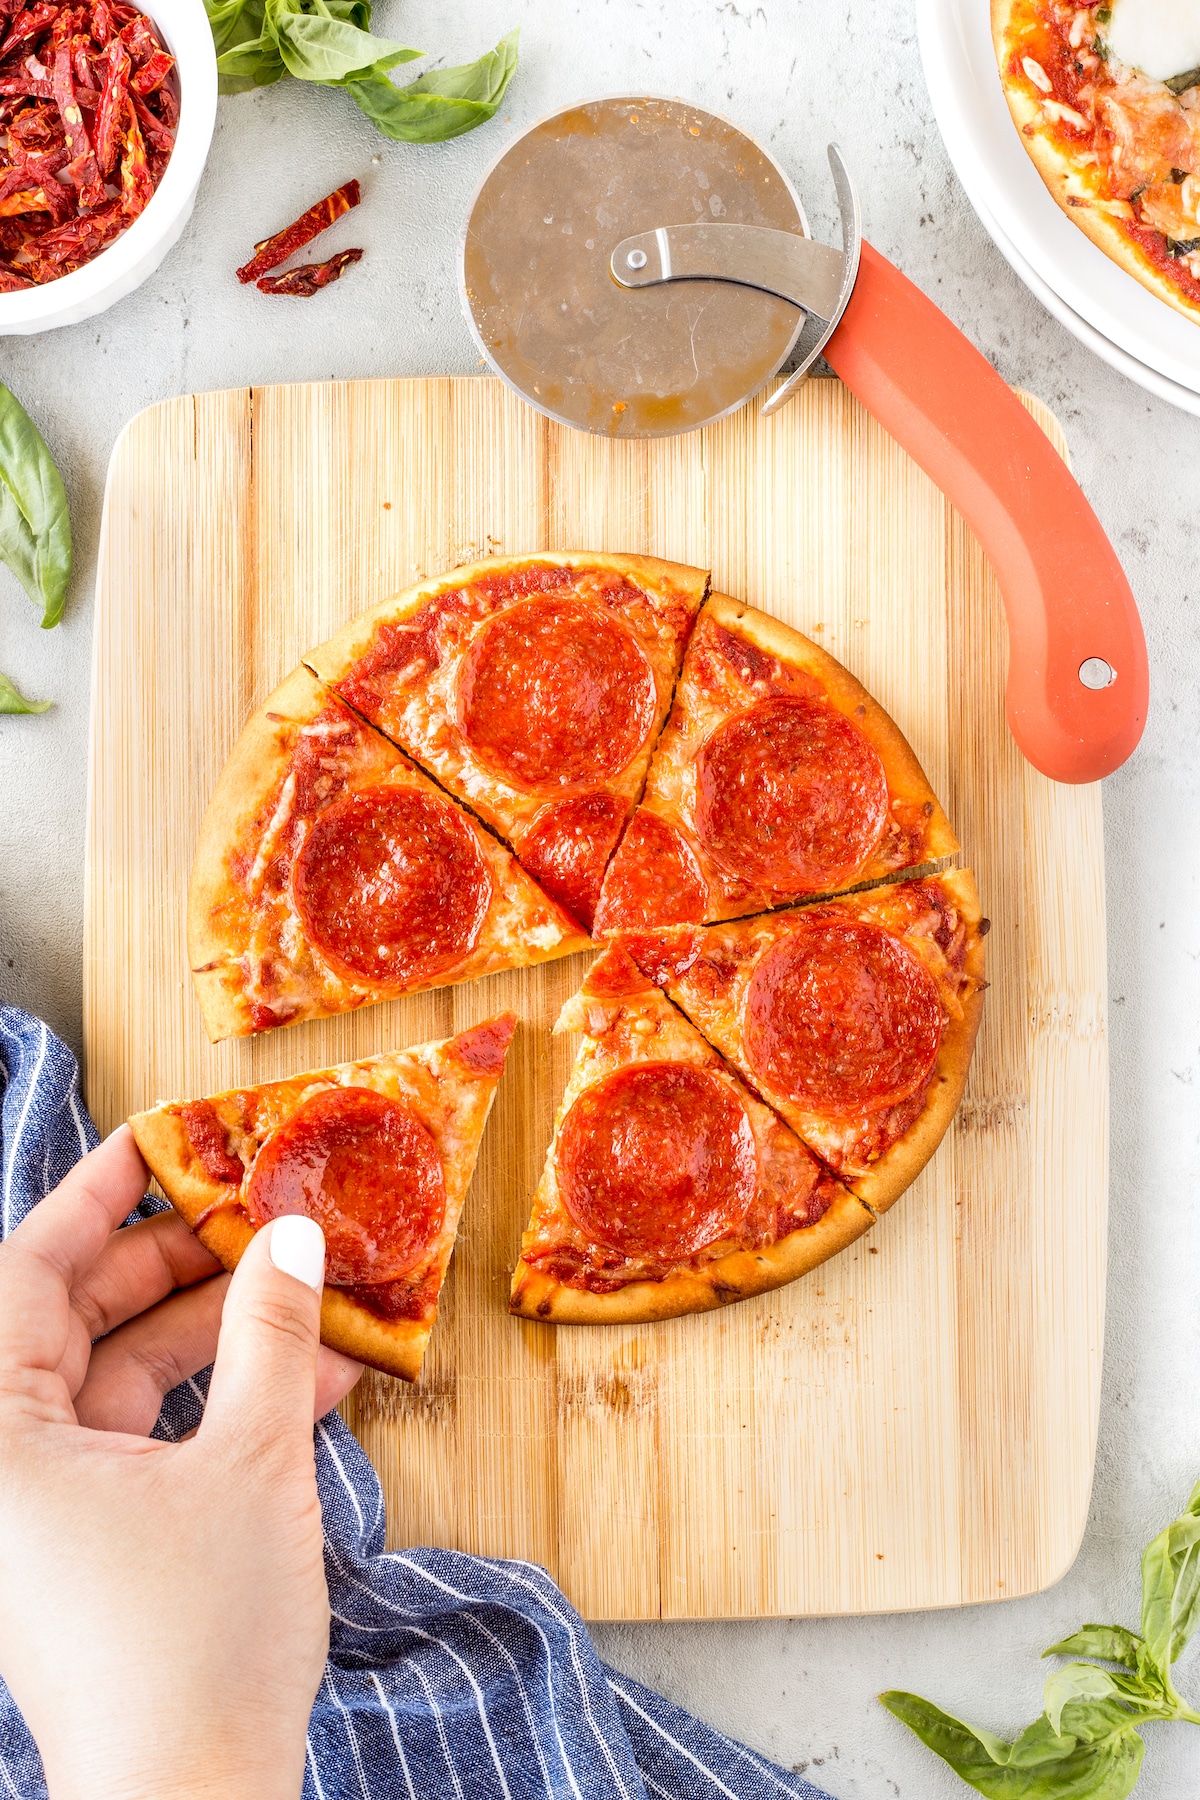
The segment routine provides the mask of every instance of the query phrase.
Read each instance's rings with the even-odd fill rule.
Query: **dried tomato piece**
[[[102,205],[106,197],[104,185],[93,152],[74,85],[72,66],[72,45],[64,41],[56,49],[53,70],[53,94],[61,115],[70,160],[65,171],[68,180],[77,188],[81,204],[89,209]]]
[[[108,44],[103,57],[103,86],[95,123],[95,152],[102,174],[109,175],[115,167],[120,146],[121,123],[127,108],[127,85],[131,66],[128,51],[118,38]]]
[[[28,289],[35,285],[29,278],[4,265],[0,264],[0,292],[18,291]]]
[[[309,209],[285,229],[256,245],[254,258],[235,272],[243,284],[258,280],[312,240],[342,215],[360,202],[360,186],[357,179],[352,179]],[[290,290],[285,288],[271,291],[316,291],[301,289]]]
[[[346,268],[363,257],[362,248],[352,248],[343,251],[326,261],[314,264],[305,264],[293,269],[261,277],[256,284],[263,293],[283,294],[309,297],[339,278]]]
[[[122,205],[128,217],[135,217],[143,210],[153,196],[154,186],[147,164],[145,146],[136,118],[131,116],[125,136],[121,167]]]
[[[164,158],[169,157],[175,143],[175,135],[151,109],[146,102],[130,88],[129,96],[147,144],[162,154]],[[161,88],[160,93],[164,94],[168,91]]]
[[[175,59],[166,52],[161,50],[154,53],[137,72],[131,84],[138,93],[144,96],[158,89],[175,66]]]
[[[7,33],[0,42],[0,56],[7,57],[24,45],[31,44],[58,18],[59,6],[40,1],[27,11],[18,11]]]

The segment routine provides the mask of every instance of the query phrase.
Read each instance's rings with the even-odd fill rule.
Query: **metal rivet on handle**
[[[1102,690],[1117,680],[1117,672],[1104,658],[1093,656],[1084,660],[1079,667],[1078,676],[1082,684],[1090,690]]]
[[[647,255],[645,251],[640,249],[634,249],[629,252],[626,259],[628,267],[635,270],[643,268],[647,262]]]

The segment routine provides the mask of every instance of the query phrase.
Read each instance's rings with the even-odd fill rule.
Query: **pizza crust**
[[[1003,94],[1023,145],[1053,199],[1070,220],[1114,263],[1172,308],[1195,322],[1200,322],[1200,306],[1170,282],[1122,228],[1120,220],[1105,210],[1105,196],[1098,194],[1085,169],[1074,162],[1045,127],[1038,99],[1010,73],[1011,58],[1021,49],[1016,36],[1023,0],[991,0],[991,27]]]
[[[735,1251],[695,1271],[681,1271],[656,1282],[635,1281],[612,1293],[594,1293],[559,1283],[520,1259],[514,1272],[510,1311],[517,1316],[542,1322],[585,1325],[652,1322],[695,1312],[711,1310],[788,1285],[851,1245],[871,1229],[875,1217],[850,1193],[842,1192],[815,1225],[805,1227],[762,1249]]]

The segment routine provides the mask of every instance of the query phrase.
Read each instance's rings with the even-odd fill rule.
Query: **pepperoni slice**
[[[316,1220],[326,1232],[326,1280],[340,1287],[387,1283],[414,1270],[442,1228],[446,1203],[442,1161],[433,1135],[407,1104],[369,1089],[338,1087],[316,1093],[264,1143],[255,1162],[244,1202],[256,1228],[281,1215],[302,1213]]]
[[[227,1134],[210,1102],[203,1100],[180,1105],[179,1116],[192,1149],[205,1172],[212,1180],[225,1184],[241,1184],[245,1171],[241,1160],[230,1152]]]
[[[638,808],[606,875],[594,926],[595,934],[638,928],[703,922],[707,908],[708,888],[690,844],[672,824],[646,808]]]
[[[604,792],[571,797],[543,808],[519,846],[520,861],[554,899],[590,930],[607,864],[618,840],[628,805]]]
[[[346,793],[316,817],[296,861],[293,880],[296,904],[309,937],[339,969],[382,986],[407,987],[449,969],[474,949],[491,901],[493,883],[483,854],[468,821],[441,796],[411,787],[375,786]]]
[[[459,728],[481,762],[500,777],[528,790],[607,780],[623,770],[646,741],[656,716],[656,687],[650,664],[634,636],[620,620],[571,598],[545,595],[513,604],[480,627],[457,677]]]
[[[751,1069],[775,1090],[824,1115],[853,1116],[882,1111],[914,1095],[929,1079],[939,1047],[945,1017],[934,980],[916,956],[896,937],[876,925],[825,916],[801,921],[758,962],[748,986],[743,1039]]]
[[[683,1259],[734,1231],[745,1215],[758,1187],[757,1151],[750,1121],[737,1096],[717,1076],[688,1064],[643,1063],[621,1069],[585,1091],[569,1110],[560,1133],[556,1160],[560,1187],[568,1213],[589,1239],[632,1258]]]
[[[858,726],[830,705],[802,696],[778,696],[757,704],[725,721],[714,731],[696,759],[696,829],[703,845],[728,875],[778,893],[814,892],[846,882],[860,869],[881,837],[887,819],[888,793],[882,762]]]

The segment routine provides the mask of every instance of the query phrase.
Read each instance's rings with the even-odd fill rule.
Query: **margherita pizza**
[[[807,638],[773,618],[718,594],[706,602],[690,640],[670,717],[655,750],[642,801],[606,874],[594,927],[597,933],[749,915],[800,898],[832,892],[939,859],[959,846],[911,749],[890,718],[843,666]]]
[[[546,895],[499,842],[392,745],[301,668],[293,672],[250,718],[221,776],[202,825],[189,896],[189,956],[206,1029],[213,1041],[348,1010],[415,990],[449,984],[580,950],[588,941],[572,919]]]
[[[982,1008],[986,922],[981,920],[974,880],[967,870],[953,870],[917,881],[883,885],[862,893],[748,920],[630,937],[624,942],[638,962],[822,1161],[876,1214],[887,1209],[915,1178],[941,1141],[962,1095]]]
[[[1112,5],[1076,4],[1071,0],[992,0],[992,30],[1005,97],[1026,147],[1053,198],[1100,249],[1162,299],[1192,319],[1200,321],[1200,6],[1151,0],[1113,0]]]
[[[638,969],[619,945],[602,956],[560,1017],[555,1030],[585,1033],[556,1121],[554,1135],[513,1279],[510,1308],[526,1318],[569,1323],[649,1321],[713,1308],[787,1284],[867,1232],[872,1215],[746,1087],[732,1068]]]
[[[653,747],[666,715],[687,638],[708,586],[705,572],[644,557],[547,553],[482,562],[422,584],[368,612],[305,658],[311,670],[500,835],[544,888],[589,929],[607,862],[641,789]]]
[[[320,1222],[326,1238],[326,1279],[321,1318],[322,1342],[384,1371],[413,1381],[420,1368],[485,1124],[516,1022],[510,1012],[441,1042],[195,1101],[164,1103],[129,1120],[140,1150],[167,1197],[213,1254],[231,1270],[256,1230],[282,1214],[302,1212]]]

